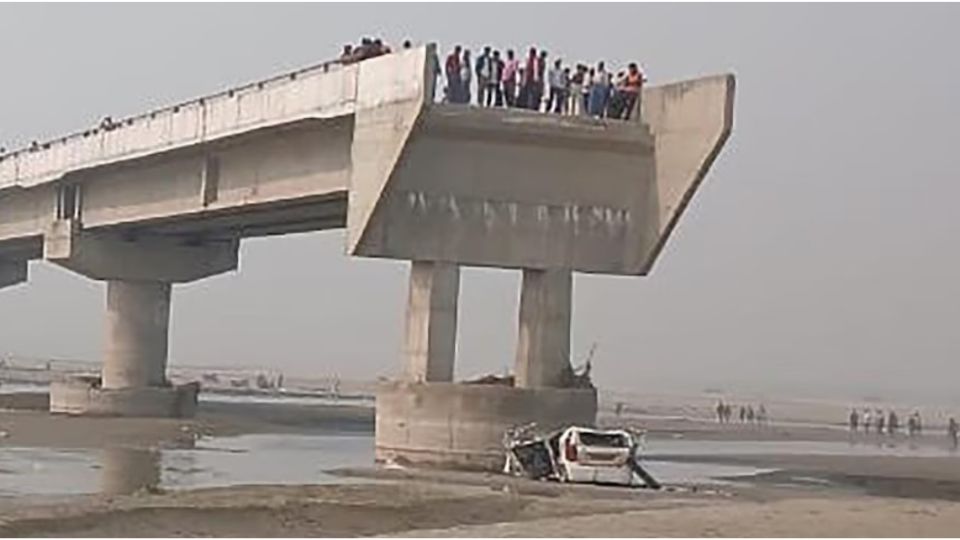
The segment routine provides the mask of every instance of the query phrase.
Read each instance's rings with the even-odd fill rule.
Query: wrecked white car
[[[644,486],[657,489],[661,486],[639,464],[639,452],[642,442],[642,433],[623,429],[608,430],[575,426],[566,427],[543,436],[537,435],[535,426],[528,425],[508,430],[503,439],[506,452],[505,473],[532,478],[566,482],[604,484],[627,486]]]

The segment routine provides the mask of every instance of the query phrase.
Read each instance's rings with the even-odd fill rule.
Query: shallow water
[[[654,460],[659,456],[689,456],[746,455],[845,455],[868,456],[905,456],[928,457],[956,455],[947,445],[945,438],[939,445],[936,440],[925,439],[923,443],[903,437],[892,439],[888,437],[861,436],[845,441],[711,441],[676,439],[648,439],[645,448],[645,455]]]
[[[370,466],[373,462],[373,440],[371,436],[317,436],[258,434],[250,434],[234,437],[199,440],[195,448],[151,450],[120,448],[97,450],[74,450],[39,448],[0,447],[0,496],[106,493],[111,494],[131,493],[141,489],[210,487],[249,484],[301,484],[342,483],[347,480],[322,472],[333,468]]]

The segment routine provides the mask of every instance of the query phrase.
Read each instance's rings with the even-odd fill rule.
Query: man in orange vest
[[[646,79],[636,63],[630,63],[628,67],[628,71],[624,82],[623,91],[626,98],[624,119],[629,120],[635,108],[639,117],[641,94],[643,85],[646,81]]]

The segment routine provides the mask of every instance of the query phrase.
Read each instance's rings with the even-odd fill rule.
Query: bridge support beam
[[[524,269],[521,288],[519,315],[519,326],[515,370],[517,388],[560,388],[568,385],[571,380],[570,355],[570,342],[572,299],[572,272],[568,270],[546,270]]]
[[[407,361],[407,379],[414,382],[449,382],[453,380],[456,345],[457,319],[460,273],[458,265],[421,261],[413,261],[411,265],[406,320],[405,356]]]
[[[101,377],[73,379],[51,385],[50,412],[86,415],[191,417],[196,407],[199,385],[193,383],[177,386],[171,385],[166,378],[168,339],[172,284],[192,281],[237,268],[238,241],[184,244],[176,239],[151,237],[125,238],[110,234],[82,231],[76,222],[64,220],[54,223],[45,235],[44,254],[46,259],[87,277],[107,281],[105,350]]]

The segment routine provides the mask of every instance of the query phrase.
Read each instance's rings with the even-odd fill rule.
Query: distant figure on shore
[[[856,432],[858,428],[859,420],[859,415],[857,409],[853,408],[850,413],[849,418],[849,427],[851,432]]]
[[[753,408],[752,405],[748,405],[747,408],[747,418],[748,422],[753,423],[755,418],[755,413]]]
[[[741,405],[739,408],[739,421],[743,424],[746,420],[746,410],[745,406]]]
[[[888,431],[889,435],[894,436],[899,428],[899,421],[895,411],[891,410],[889,415],[888,422]]]
[[[620,418],[623,412],[624,406],[622,402],[617,402],[615,408],[615,413],[616,417]]]
[[[886,418],[882,410],[877,410],[876,414],[877,416],[876,427],[877,425],[877,435],[884,435],[884,430]]]
[[[863,416],[863,431],[868,434],[871,428],[872,421],[872,417],[871,413],[869,409],[865,409]]]
[[[758,424],[765,425],[767,421],[767,412],[764,405],[761,402],[758,409],[757,418]]]
[[[956,450],[958,446],[958,435],[960,435],[960,426],[954,417],[950,417],[948,423],[948,436],[953,450]]]
[[[716,409],[718,423],[723,423],[725,415],[725,405],[721,399],[717,404]]]

